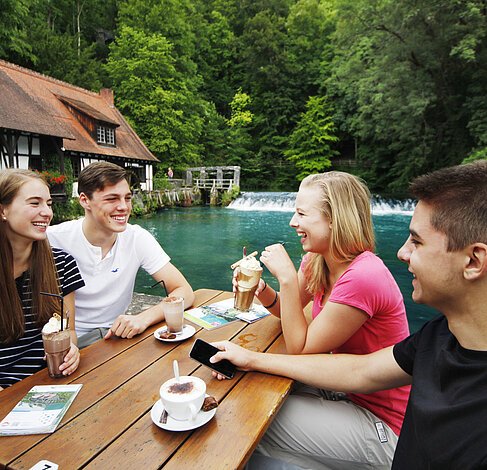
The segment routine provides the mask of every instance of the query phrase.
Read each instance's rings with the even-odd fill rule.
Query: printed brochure
[[[52,433],[56,428],[78,393],[82,386],[81,384],[71,384],[69,385],[56,385],[34,386],[22,399],[6,417],[0,423],[0,435],[6,436],[10,435],[41,434]]]
[[[228,324],[237,320],[241,320],[252,323],[270,314],[262,305],[253,304],[248,312],[242,312],[234,308],[234,299],[230,298],[225,300],[208,305],[192,309],[185,312],[185,318],[192,322],[201,326],[208,330],[220,327]]]

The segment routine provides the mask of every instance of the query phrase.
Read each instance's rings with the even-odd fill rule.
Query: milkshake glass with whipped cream
[[[239,264],[239,269],[237,273],[237,286],[235,296],[234,308],[243,311],[248,311],[253,303],[254,295],[259,283],[263,270],[259,262],[255,257],[250,255],[242,260]]]
[[[66,355],[70,349],[71,345],[71,337],[69,329],[65,329],[67,325],[63,324],[63,330],[61,330],[61,317],[56,312],[51,319],[45,324],[42,330],[42,335],[44,347],[46,355],[49,376],[55,378],[63,377],[62,371],[59,370],[59,366],[63,363]]]

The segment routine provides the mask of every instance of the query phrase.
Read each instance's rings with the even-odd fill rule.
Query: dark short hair
[[[94,192],[98,190],[103,190],[106,185],[113,185],[118,183],[123,180],[128,180],[126,170],[118,165],[108,162],[100,161],[89,164],[81,171],[78,180],[78,192],[79,194],[83,193],[91,199]]]
[[[487,244],[487,160],[482,160],[473,163],[445,168],[416,178],[410,185],[411,194],[417,199],[423,201],[432,207],[433,211],[430,223],[437,230],[445,234],[448,239],[447,251],[458,251],[473,243],[479,242]]]

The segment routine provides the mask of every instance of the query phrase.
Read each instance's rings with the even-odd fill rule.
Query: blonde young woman
[[[395,344],[409,335],[407,320],[402,295],[389,270],[373,252],[375,247],[370,205],[370,194],[364,183],[356,177],[346,173],[333,171],[328,173],[311,175],[302,181],[296,200],[296,209],[290,223],[300,238],[305,255],[298,273],[282,244],[267,246],[260,259],[279,282],[279,293],[261,280],[257,295],[262,304],[281,319],[283,333],[288,354],[346,353],[365,354]],[[259,449],[262,453],[308,468],[389,468],[403,420],[409,393],[409,387],[367,394],[350,394],[338,401],[339,394],[300,385],[286,402],[264,438]],[[303,309],[312,300],[312,321],[308,324]]]
[[[74,291],[84,285],[74,259],[62,250],[51,248],[47,240],[46,230],[52,218],[51,199],[48,186],[44,180],[37,174],[28,170],[14,169],[0,170],[0,384],[0,390],[17,382],[46,366],[41,333],[42,326],[47,322],[54,312],[59,312],[60,302],[55,298],[41,295],[40,291],[64,295],[65,316],[69,313],[72,330],[72,341],[71,348],[60,368],[66,376],[70,374],[78,368],[80,356],[74,331]]]

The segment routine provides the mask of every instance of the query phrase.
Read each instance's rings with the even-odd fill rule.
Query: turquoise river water
[[[276,205],[273,197],[273,204],[269,204],[269,199],[254,206],[256,193],[251,193],[252,203],[240,198],[228,208],[201,207],[168,209],[148,219],[134,219],[130,222],[139,224],[151,232],[170,256],[173,262],[183,273],[194,289],[207,288],[231,290],[232,271],[229,266],[241,257],[242,247],[246,245],[248,253],[255,250],[262,251],[265,246],[280,241],[285,241],[287,250],[297,267],[303,254],[298,236],[288,225],[292,215],[293,195],[286,201]],[[422,305],[417,305],[411,300],[412,278],[405,264],[399,261],[395,255],[407,236],[409,223],[411,216],[411,207],[396,206],[383,202],[374,205],[373,218],[377,241],[377,253],[392,272],[404,296],[411,331],[415,331],[427,320],[436,314],[433,310]],[[149,289],[153,282],[152,278],[141,270],[136,281],[136,291],[156,295],[163,295],[162,288]],[[262,277],[274,287],[278,284],[266,269]]]

